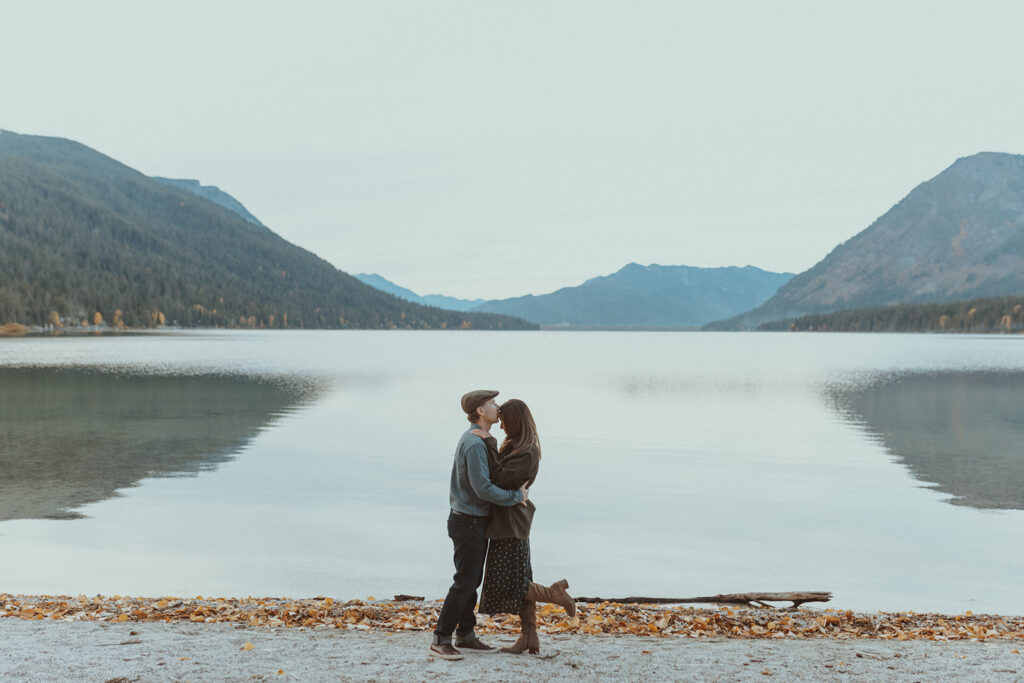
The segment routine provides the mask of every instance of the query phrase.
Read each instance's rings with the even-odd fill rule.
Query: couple
[[[462,396],[461,406],[472,426],[462,435],[455,453],[451,477],[448,533],[454,544],[454,581],[443,604],[430,648],[432,655],[444,659],[463,659],[462,652],[492,653],[498,650],[481,642],[474,633],[476,589],[484,579],[479,611],[486,614],[519,613],[522,633],[515,643],[500,651],[518,654],[527,650],[534,654],[540,652],[536,626],[536,602],[547,602],[562,605],[571,618],[575,613],[575,603],[566,591],[568,584],[564,579],[546,587],[532,582],[529,542],[529,534],[535,508],[528,498],[528,490],[537,475],[541,453],[536,427],[529,409],[524,402],[513,398],[499,407],[495,401],[498,391],[476,390]],[[498,422],[506,437],[500,448],[489,430]],[[456,638],[454,648],[452,642],[453,631]]]

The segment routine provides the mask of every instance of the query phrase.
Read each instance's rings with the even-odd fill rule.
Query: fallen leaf
[[[243,651],[249,651],[253,649],[255,647],[253,643],[249,642],[246,642],[240,649]]]

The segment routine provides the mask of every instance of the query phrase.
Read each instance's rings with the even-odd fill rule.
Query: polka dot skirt
[[[486,561],[485,571],[479,608],[479,613],[490,614],[508,613],[518,614],[529,585],[533,579],[528,539],[504,538],[490,540]]]

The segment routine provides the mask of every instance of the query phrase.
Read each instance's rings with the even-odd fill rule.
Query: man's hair
[[[478,409],[474,409],[472,412],[467,414],[466,417],[470,423],[475,424],[479,417]]]

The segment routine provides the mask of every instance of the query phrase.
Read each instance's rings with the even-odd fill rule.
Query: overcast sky
[[[277,233],[349,272],[376,272],[421,294],[493,298],[545,292],[617,270],[628,262],[708,266],[747,265],[800,273],[880,216],[915,186],[939,173],[957,158],[981,151],[1024,153],[1023,2],[703,2],[413,1],[401,2],[105,1],[0,0],[0,129],[78,140],[147,174],[196,179],[230,193]]]

